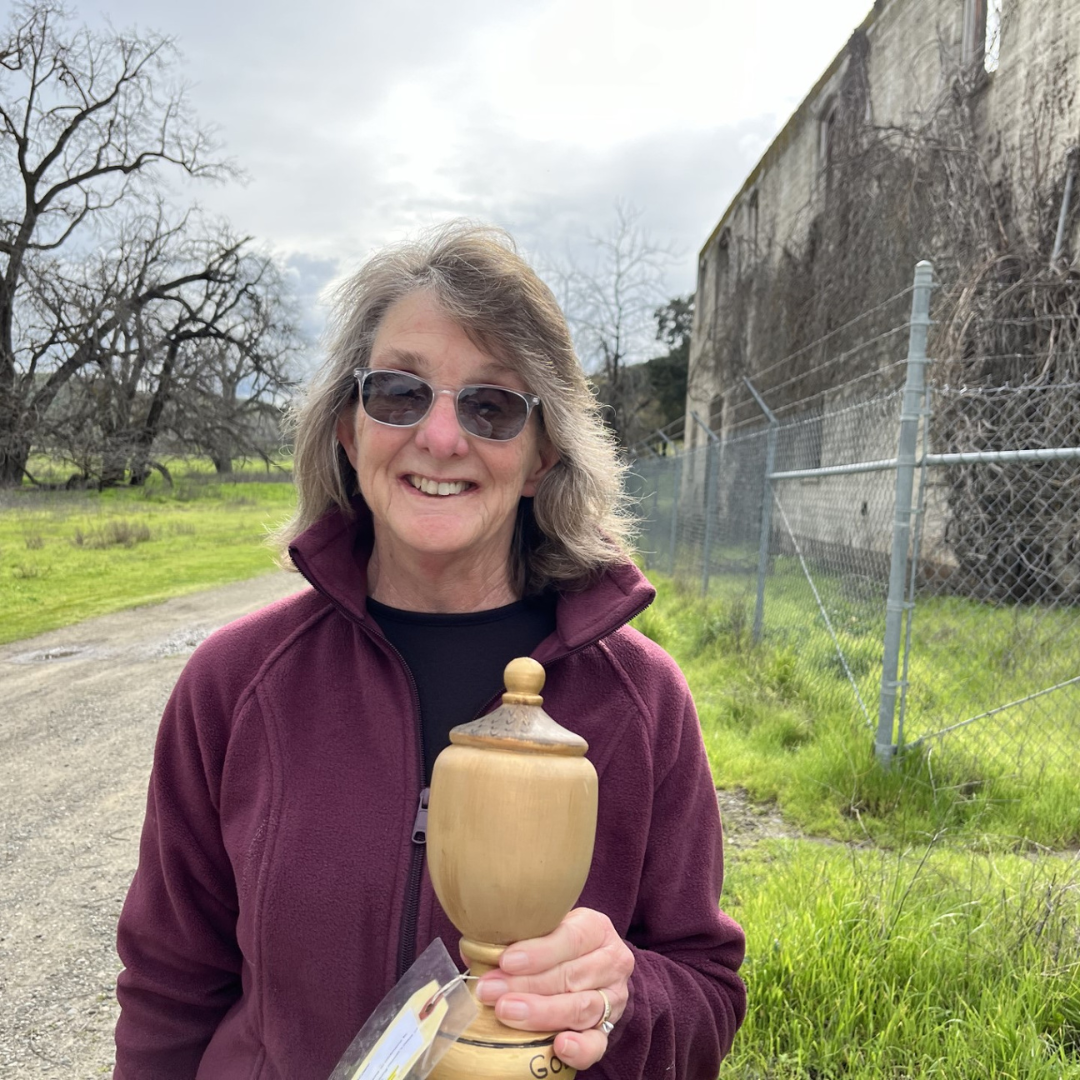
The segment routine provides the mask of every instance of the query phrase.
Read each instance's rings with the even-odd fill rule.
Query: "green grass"
[[[154,602],[273,570],[273,554],[264,543],[268,529],[289,517],[296,497],[291,483],[253,483],[264,471],[238,474],[232,481],[219,483],[208,469],[195,466],[174,471],[175,484],[170,490],[155,473],[145,489],[118,488],[101,492],[18,490],[4,493],[0,505],[0,644],[20,639],[97,615]]]
[[[748,1018],[721,1073],[723,1080],[903,1080],[910,1078],[1080,1078],[1080,860],[1074,851],[1046,852],[1080,844],[1080,784],[1075,775],[1075,740],[1058,761],[1030,754],[1019,768],[1014,751],[1017,733],[1047,721],[1017,709],[924,745],[884,772],[873,759],[873,730],[863,717],[812,596],[799,598],[795,574],[770,582],[764,641],[752,642],[753,600],[741,578],[714,579],[708,601],[670,579],[652,574],[659,598],[635,623],[674,655],[687,675],[701,714],[703,734],[718,787],[744,787],[756,800],[776,802],[801,838],[730,849],[723,905],[747,931]],[[1034,681],[1047,684],[1075,669],[1074,612],[1000,608],[949,598],[921,602],[915,624],[911,714],[931,730],[1011,699]],[[872,715],[880,672],[880,628],[844,582],[822,580],[821,598]],[[1067,698],[1056,725],[1072,722]]]
[[[703,732],[718,786],[746,788],[756,799],[776,802],[787,817],[811,832],[841,840],[870,840],[896,847],[945,832],[971,843],[1007,849],[1037,845],[1058,848],[1080,845],[1080,786],[1074,773],[1077,715],[1064,695],[1036,718],[1017,708],[911,751],[888,773],[880,769],[872,756],[882,638],[860,608],[852,615],[824,588],[827,609],[868,709],[871,723],[863,716],[829,635],[814,630],[815,608],[783,611],[795,598],[781,594],[767,599],[769,616],[789,632],[767,632],[761,645],[752,643],[753,598],[722,580],[707,601],[672,580],[653,574],[659,600],[635,624],[671,652],[687,676],[701,715]],[[932,730],[1020,696],[1033,679],[1047,685],[1075,668],[1077,649],[1061,644],[1077,627],[1077,613],[1066,611],[1030,614],[949,599],[934,599],[920,605],[910,678],[914,700],[909,711]],[[1037,667],[1003,674],[994,653],[1005,639],[1017,641],[1018,627],[1029,635],[1022,652]],[[966,646],[920,651],[919,633],[932,637],[964,625]],[[1044,742],[1045,755],[1032,750],[1019,763],[1013,751],[1019,738]],[[931,709],[919,700],[937,694],[948,702]],[[1039,626],[1043,644],[1031,646],[1034,634],[1025,621]]]
[[[724,905],[748,933],[749,951],[744,970],[751,1002],[748,1019],[720,1076],[731,1079],[776,1077],[794,1080],[876,1080],[881,1077],[1022,1078],[1030,1080],[1080,1076],[1080,887],[1076,865],[1001,854],[991,857],[931,845],[897,852],[828,846],[804,840],[768,843],[736,856],[729,872]]]

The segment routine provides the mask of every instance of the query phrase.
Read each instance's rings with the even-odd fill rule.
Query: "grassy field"
[[[885,774],[873,761],[872,734],[827,640],[813,632],[771,635],[762,646],[751,643],[752,608],[744,591],[717,587],[708,601],[655,574],[659,600],[635,624],[676,656],[694,691],[717,784],[780,806],[794,836],[730,851],[724,904],[748,932],[749,1018],[721,1075],[726,1080],[903,1080],[910,1077],[1080,1079],[1080,864],[1072,850],[1080,841],[1080,784],[1066,768],[1045,768],[1036,777],[971,761],[988,748],[971,745],[959,758],[918,752]],[[264,533],[291,511],[293,492],[289,484],[219,483],[205,473],[176,470],[174,490],[9,493],[0,514],[0,586],[5,601],[0,636],[4,642],[85,617],[264,572],[273,566]],[[1059,667],[1064,614],[1049,619],[1025,609],[979,613],[979,630],[961,650],[952,629],[974,613],[963,601],[948,600],[920,611],[917,631],[945,647],[924,650],[913,716],[972,714],[983,708],[993,668],[993,695],[1009,692],[1010,666],[1001,664],[1003,644],[1020,640],[1051,676]],[[825,598],[865,696],[872,695],[878,633],[839,592]],[[794,590],[770,596],[770,611],[790,627],[813,627],[813,607],[785,612],[777,606],[798,603]],[[1008,729],[987,725],[975,737],[988,741]]]
[[[871,756],[881,658],[881,627],[870,622],[863,607],[849,609],[822,584],[836,633],[870,715],[863,716],[830,637],[820,625],[812,596],[798,609],[796,593],[781,591],[768,601],[771,616],[786,632],[768,634],[762,646],[751,643],[753,601],[740,581],[701,600],[694,589],[654,573],[660,596],[635,624],[675,656],[694,691],[718,785],[744,788],[756,798],[776,802],[787,816],[811,831],[840,840],[906,844],[945,831],[1008,849],[1026,844],[1060,848],[1080,846],[1080,787],[1075,775],[1076,747],[1080,742],[1078,687],[1059,692],[1056,712],[1035,713],[1038,701],[914,751],[886,775]],[[931,730],[1019,697],[1031,686],[1048,686],[1075,672],[1079,611],[989,607],[951,597],[921,601],[915,623],[907,733]],[[1049,752],[1029,754],[1020,761],[1008,750],[1043,738]],[[1005,643],[1024,663],[1003,661]]]
[[[0,643],[17,640],[96,615],[149,603],[273,570],[273,554],[264,543],[268,529],[286,519],[295,505],[292,484],[254,482],[261,474],[239,474],[228,482],[219,482],[205,468],[174,468],[174,485],[169,489],[155,473],[145,489],[117,488],[101,492],[18,490],[0,494]]]
[[[857,708],[846,675],[819,636],[752,644],[745,594],[720,592],[705,602],[692,590],[654,574],[659,599],[635,624],[676,656],[694,692],[717,785],[778,804],[798,837],[739,849],[730,854],[724,905],[747,930],[750,1015],[721,1074],[728,1080],[868,1080],[917,1077],[1080,1078],[1080,788],[1080,781],[1063,765],[1029,776],[981,764],[981,782],[971,783],[972,759],[914,753],[886,774],[873,761],[873,734]],[[932,684],[953,709],[973,714],[986,689],[970,651],[992,657],[1005,634],[1031,615],[983,610],[983,628],[969,649],[937,650]],[[955,600],[919,613],[926,634],[941,636],[956,621]],[[836,618],[857,669],[864,636],[848,619]],[[814,622],[813,608],[789,619],[792,626]],[[1061,657],[1045,657],[1051,669]]]
[[[897,850],[822,845],[809,840],[772,841],[730,862],[724,906],[746,929],[749,953],[743,970],[751,1000],[748,1020],[720,1074],[728,1080],[770,1077],[803,1080],[939,1077],[954,1080],[1004,1078],[1047,1080],[1080,1076],[1080,943],[1077,863],[1004,854],[986,855],[941,843]]]

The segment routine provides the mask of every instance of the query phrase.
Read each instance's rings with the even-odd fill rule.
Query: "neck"
[[[495,609],[517,601],[521,598],[512,585],[508,559],[492,560],[493,565],[478,565],[474,559],[463,560],[459,563],[436,558],[412,560],[406,565],[392,554],[392,547],[382,552],[377,539],[368,565],[368,586],[371,597],[383,604],[403,610],[436,613],[462,613]]]

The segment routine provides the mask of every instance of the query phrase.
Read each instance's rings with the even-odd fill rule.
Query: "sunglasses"
[[[360,398],[365,412],[373,421],[390,426],[407,428],[417,425],[429,414],[437,394],[447,393],[455,395],[456,414],[460,426],[467,433],[486,440],[507,441],[517,437],[523,430],[532,410],[540,404],[540,399],[533,395],[500,386],[480,384],[462,386],[459,390],[437,389],[425,380],[409,373],[390,369],[358,369],[353,373],[359,382]]]

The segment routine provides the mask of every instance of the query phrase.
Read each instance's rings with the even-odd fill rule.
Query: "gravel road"
[[[209,631],[306,585],[297,575],[281,572],[105,617],[0,647],[0,833],[4,860],[0,874],[0,1077],[22,1080],[47,1077],[74,1080],[111,1075],[116,1008],[114,988],[119,965],[114,948],[114,927],[134,868],[154,739],[161,711],[186,658]]]
[[[156,727],[169,693],[190,652],[211,630],[306,585],[294,574],[279,573],[104,617],[0,647],[0,793],[3,864],[0,874],[0,1078],[80,1080],[112,1074],[112,1033],[117,1013],[114,991],[119,962],[114,949],[115,924],[134,868]],[[741,792],[719,792],[731,857],[759,837],[789,834],[779,816],[769,808],[751,806]]]

